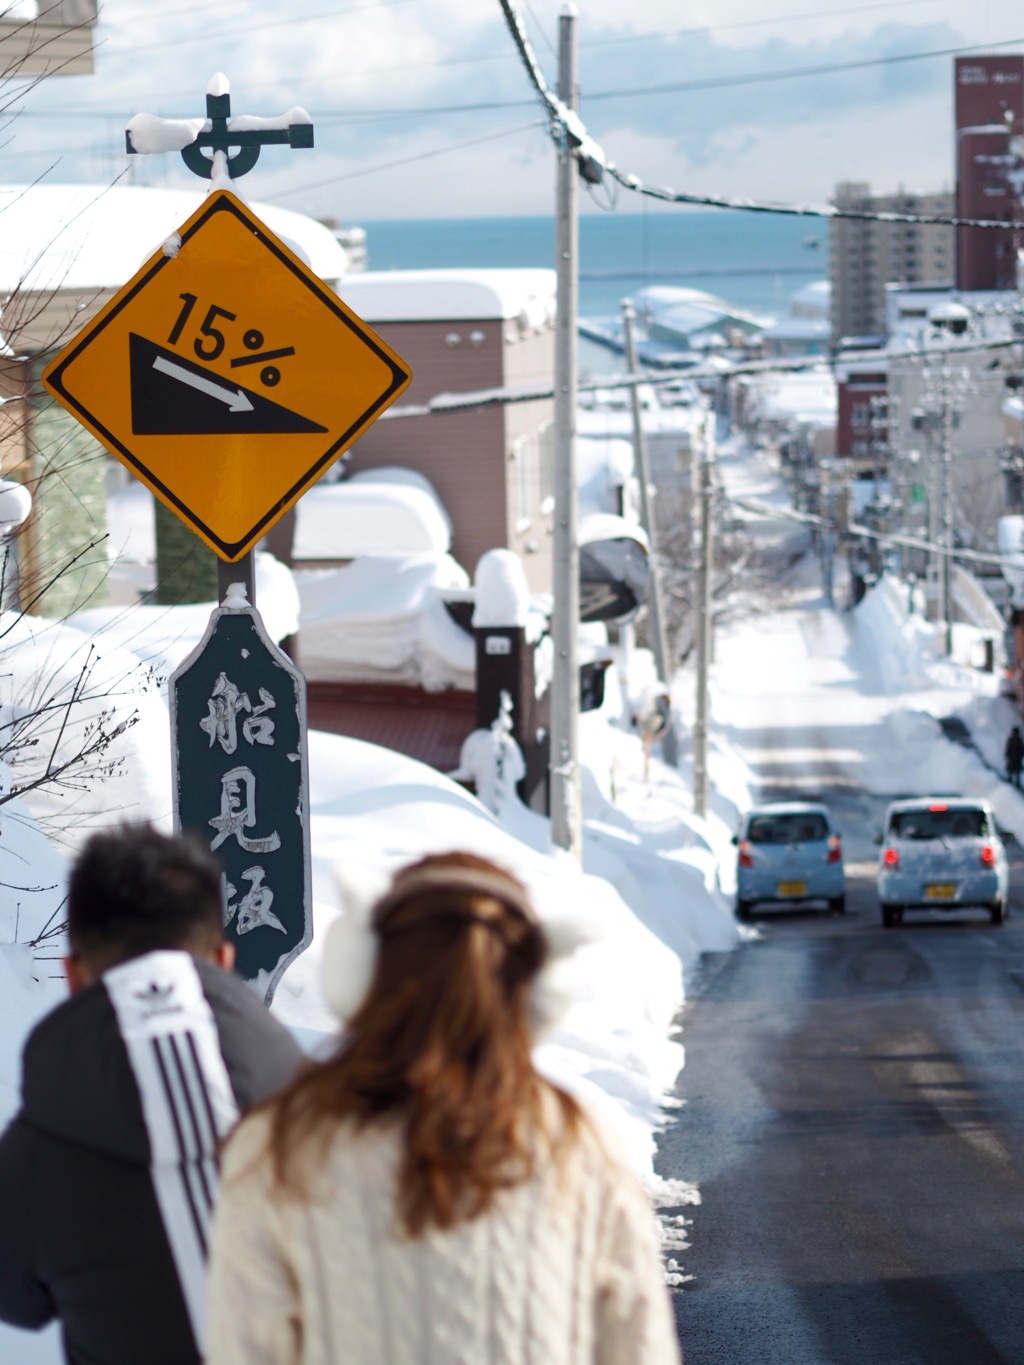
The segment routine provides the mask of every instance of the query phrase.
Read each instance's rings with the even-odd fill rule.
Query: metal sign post
[[[174,743],[172,763],[176,827],[201,837],[222,862],[226,935],[236,945],[236,970],[259,988],[268,1005],[283,971],[312,939],[307,772],[305,679],[270,638],[240,584],[229,588],[224,605],[213,612],[201,643],[169,678],[169,700]]]
[[[267,634],[254,605],[252,547],[411,382],[409,368],[224,184],[253,168],[263,143],[313,146],[312,124],[301,110],[279,120],[231,119],[226,77],[216,76],[207,94],[207,123],[135,118],[128,131],[128,149],[162,123],[153,151],[176,143],[191,170],[213,181],[211,192],[194,214],[60,353],[43,373],[43,386],[220,557],[218,604],[200,644],[169,679],[175,826],[203,838],[223,867],[225,931],[236,947],[236,969],[270,1001],[283,972],[312,939],[305,679]]]

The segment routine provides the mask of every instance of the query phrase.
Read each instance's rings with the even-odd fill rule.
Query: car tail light
[[[739,845],[739,866],[747,868],[752,868],[754,864],[750,849],[750,844],[746,841],[742,841]]]
[[[828,840],[828,850],[826,862],[830,863],[836,863],[841,861],[841,845],[839,837],[833,833]]]
[[[898,852],[895,848],[889,847],[885,849],[883,856],[883,862],[887,867],[894,868],[898,866],[900,861]]]
[[[982,865],[986,867],[994,866],[996,859],[995,849],[991,845],[985,844],[980,851],[980,860]]]

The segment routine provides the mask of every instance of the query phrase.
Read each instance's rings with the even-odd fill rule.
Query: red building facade
[[[956,58],[955,62],[955,108],[957,151],[957,210],[960,217],[1015,220],[1024,219],[1024,54]],[[1016,289],[1016,261],[1018,245],[1024,244],[1024,234],[1008,230],[958,228],[957,233],[957,287],[963,291]]]

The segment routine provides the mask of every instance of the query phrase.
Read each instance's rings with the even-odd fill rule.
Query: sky
[[[5,90],[4,181],[21,183],[47,172],[58,179],[105,182],[127,173],[139,184],[181,185],[191,178],[175,155],[129,159],[124,153],[123,125],[137,111],[178,117],[203,115],[206,81],[219,70],[231,80],[233,112],[273,116],[300,104],[314,119],[316,146],[311,152],[269,148],[244,184],[247,196],[337,221],[551,214],[556,161],[540,108],[496,0],[311,0],[288,8],[269,0],[101,0],[95,74],[50,78],[26,91],[8,77]],[[615,165],[647,183],[695,193],[824,201],[841,179],[866,179],[880,191],[940,189],[952,185],[952,55],[916,57],[961,47],[1024,52],[1024,15],[1012,0],[722,0],[693,4],[673,0],[578,0],[580,107],[584,122]],[[547,82],[557,85],[557,29],[562,0],[515,0]],[[850,70],[797,74],[803,69],[889,59]],[[593,203],[583,195],[581,212],[607,210],[609,197],[599,189]],[[617,210],[640,212],[639,198],[623,191]]]

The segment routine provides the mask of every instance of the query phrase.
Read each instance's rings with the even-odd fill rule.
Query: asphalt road
[[[692,1210],[691,1248],[675,1255],[693,1280],[674,1295],[686,1365],[987,1365],[1024,1362],[1024,856],[1015,845],[1009,922],[994,929],[983,912],[909,917],[901,928],[883,930],[873,886],[873,845],[884,801],[844,786],[824,793],[844,830],[848,878],[848,914],[766,911],[756,922],[763,936],[732,953],[707,957],[689,992],[683,1034],[687,1059],[678,1092],[684,1106],[660,1142],[659,1171],[698,1183],[703,1202]]]

